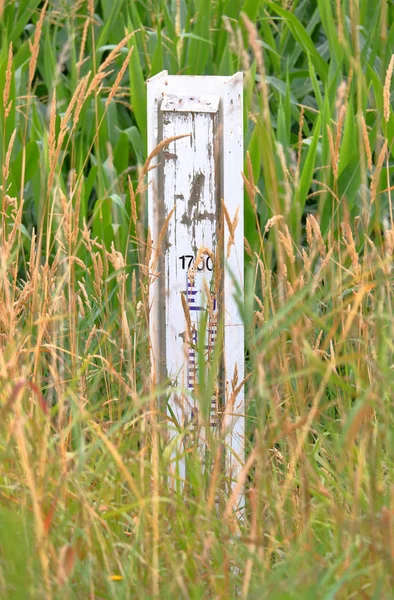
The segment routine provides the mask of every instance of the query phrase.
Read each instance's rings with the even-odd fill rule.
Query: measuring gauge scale
[[[162,149],[150,172],[149,199],[149,221],[153,250],[152,279],[150,287],[150,326],[152,366],[156,381],[170,381],[173,391],[168,403],[170,437],[177,440],[175,469],[182,480],[187,477],[184,456],[190,444],[197,441],[203,461],[207,439],[207,427],[215,437],[223,431],[226,450],[226,472],[234,483],[244,461],[244,400],[242,384],[244,365],[243,323],[239,313],[243,283],[243,225],[242,212],[243,196],[242,167],[243,157],[242,134],[242,74],[232,77],[203,77],[169,76],[164,72],[148,81],[148,135],[150,152],[161,141],[175,138]],[[207,380],[210,368],[215,370],[208,408],[205,390],[197,389],[201,382]],[[222,349],[217,349],[219,328],[222,332]],[[205,376],[199,371],[203,365]],[[227,213],[225,219],[223,204]]]
[[[198,431],[199,435],[204,436],[195,390],[198,383],[198,366],[202,361],[198,353],[204,351],[204,360],[208,361],[215,345],[217,333],[220,284],[216,273],[216,287],[213,274],[220,266],[220,257],[217,251],[221,220],[219,192],[220,188],[219,175],[218,112],[220,99],[216,97],[200,97],[197,101],[192,97],[166,96],[161,105],[162,138],[167,139],[181,135],[186,136],[173,142],[162,152],[164,210],[167,215],[174,209],[172,218],[168,222],[164,244],[165,248],[163,266],[165,280],[164,291],[166,302],[165,320],[166,336],[166,360],[167,372],[180,391],[174,393],[173,404],[174,415],[183,429]],[[215,428],[219,421],[218,392],[211,408],[210,421]],[[204,344],[199,343],[199,335],[204,335]]]

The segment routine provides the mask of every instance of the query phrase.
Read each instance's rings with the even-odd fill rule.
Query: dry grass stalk
[[[280,222],[284,219],[283,215],[274,215],[274,216],[268,219],[264,229],[264,233],[266,234],[276,223]]]
[[[238,222],[239,207],[237,207],[234,218],[232,222],[227,208],[222,198],[222,207],[225,218],[229,232],[229,236],[228,240],[227,245],[226,257],[229,258],[231,249],[231,247],[235,242],[235,232]]]
[[[26,435],[23,425],[21,411],[18,403],[16,409],[16,414],[13,423],[13,432],[17,445],[21,463],[26,480],[27,485],[30,489],[34,518],[35,530],[38,546],[38,553],[43,572],[44,580],[48,598],[53,597],[50,591],[49,572],[49,555],[47,551],[47,538],[44,526],[44,522],[41,504],[41,499],[38,494],[37,485],[35,478],[33,469],[29,459],[31,455],[28,450]]]
[[[86,90],[91,73],[90,72],[82,79],[83,83],[79,90],[79,96],[76,103],[72,127],[75,128],[79,120],[80,114],[88,95],[86,92]]]
[[[4,182],[6,182],[9,174],[9,169],[11,157],[17,131],[15,128],[10,139],[5,158],[4,163],[2,166],[3,183]]]
[[[93,267],[94,278],[93,282],[93,286],[97,301],[101,301],[102,293],[103,279],[104,269],[102,260],[100,252],[92,252],[91,255]]]
[[[79,81],[79,82],[75,91],[72,96],[68,105],[65,113],[61,120],[60,127],[60,131],[66,129],[68,122],[71,118],[72,112],[80,96],[81,89],[83,89],[86,84],[86,76]]]
[[[384,236],[385,251],[386,255],[390,258],[393,256],[394,252],[394,229],[390,229],[385,231]]]
[[[289,259],[292,265],[294,265],[295,261],[295,256],[293,250],[293,244],[288,227],[289,226],[285,225],[285,234],[280,231],[278,233],[279,239],[282,244]]]
[[[12,74],[13,47],[12,42],[10,42],[9,47],[7,63],[4,88],[3,95],[3,104],[5,110],[7,107],[11,86]]]
[[[335,146],[335,155],[338,163],[339,158],[340,146],[343,124],[347,109],[347,96],[348,88],[346,82],[342,81],[338,88],[337,93],[336,108],[338,117],[337,124]]]
[[[286,215],[290,213],[291,207],[292,192],[289,180],[288,171],[286,163],[286,160],[284,152],[283,147],[280,143],[277,143],[277,152],[281,165],[282,171],[284,176],[285,198],[285,211]]]
[[[88,4],[89,14],[91,21],[93,24],[94,18],[94,0],[88,0]]]
[[[246,237],[244,237],[244,249],[246,253],[249,257],[253,257],[253,253],[250,245]]]
[[[192,136],[190,134],[184,134],[180,135],[174,136],[161,141],[152,151],[147,158],[139,174],[139,182],[135,194],[136,196],[142,192],[145,187],[144,180],[146,175],[151,167],[151,163],[154,158],[159,155],[161,151],[171,143],[183,138]]]
[[[92,79],[92,80],[89,86],[86,94],[86,98],[88,98],[92,93],[96,92],[101,85],[104,79],[114,72],[113,71],[112,69],[111,71],[96,73]]]
[[[184,340],[186,347],[189,347],[190,343],[193,338],[193,333],[189,306],[185,297],[185,294],[181,293],[181,301],[186,323],[185,336],[185,340]]]
[[[390,115],[390,95],[391,83],[394,67],[394,54],[393,54],[386,72],[385,81],[383,92],[384,110],[384,116],[386,123],[389,121]]]
[[[51,106],[50,119],[49,133],[48,138],[49,162],[50,170],[51,171],[53,167],[53,163],[55,156],[56,129],[56,88],[54,88],[53,91]]]
[[[191,266],[188,271],[188,275],[191,285],[194,285],[195,275],[202,260],[205,255],[209,256],[214,263],[214,256],[212,251],[208,248],[204,246],[200,246],[198,250],[197,255]]]
[[[132,53],[134,49],[134,46],[132,46],[129,51],[125,60],[122,65],[121,69],[120,69],[113,86],[112,87],[109,95],[106,101],[105,107],[106,106],[107,107],[112,100],[116,94],[125,72],[128,66]]]
[[[333,172],[334,178],[336,181],[338,178],[338,157],[336,151],[334,142],[333,137],[330,126],[327,123],[327,132],[329,143],[331,159],[331,164]]]
[[[313,239],[314,239],[313,235],[313,231],[312,222],[308,217],[309,215],[307,216],[306,225],[306,232],[307,242],[310,248],[312,249],[313,247]]]
[[[304,248],[302,248],[301,252],[302,262],[303,260],[304,269],[306,273],[310,273],[311,269],[312,261],[308,254]],[[313,238],[312,240],[312,245],[313,243]]]
[[[88,32],[88,30],[90,22],[90,17],[86,18],[86,19],[84,24],[82,36],[80,50],[79,55],[79,59],[76,66],[77,66],[77,79],[79,79],[80,73],[80,69],[84,61],[84,55],[86,44]]]
[[[35,73],[39,50],[39,44],[41,36],[42,28],[44,21],[45,16],[48,5],[48,0],[47,0],[41,10],[40,16],[38,21],[36,27],[33,40],[33,44],[29,39],[29,45],[31,56],[29,63],[29,70],[28,89],[31,90],[31,87]]]
[[[352,265],[356,276],[360,276],[361,272],[361,266],[359,263],[359,257],[357,253],[353,236],[350,226],[348,222],[341,223],[341,227],[343,235],[343,240],[347,249],[349,255],[351,259]]]
[[[320,255],[324,258],[326,254],[326,248],[321,232],[320,227],[314,216],[310,213],[307,217],[306,227],[308,244],[312,249],[313,245],[315,241]]]
[[[130,177],[128,174],[128,184],[130,197],[131,209],[131,214],[134,225],[136,225],[137,221],[137,211],[136,200],[132,182]]]
[[[378,160],[372,178],[370,188],[370,201],[372,205],[376,198],[378,188],[382,169],[386,156],[388,145],[387,140],[385,140],[378,157]]]
[[[85,285],[82,281],[78,281],[77,284],[79,287],[84,297],[85,302],[89,309],[91,309],[91,306],[88,293]]]
[[[98,74],[102,72],[119,56],[122,49],[127,43],[139,30],[136,30],[126,35],[113,49],[105,60],[100,66],[98,70]],[[131,51],[130,48],[129,55]]]
[[[152,273],[156,270],[160,255],[163,242],[171,219],[175,211],[176,206],[175,203],[173,207],[166,217],[163,224],[158,237],[157,247],[155,251],[150,269]],[[150,249],[152,244],[152,240],[148,231],[148,239],[147,260],[148,258],[148,252],[150,255]]]
[[[301,106],[300,117],[298,131],[297,155],[296,180],[296,186],[299,180],[301,160],[302,154],[303,130],[305,115],[304,110],[304,106]]]
[[[246,176],[243,172],[242,175],[247,192],[248,196],[250,200],[254,210],[256,210],[256,204],[255,199],[256,193],[256,189],[254,180],[253,169],[249,152],[247,152],[246,157],[248,176]]]
[[[319,190],[308,195],[308,198],[327,192],[336,200],[339,205],[340,202],[339,197],[325,182],[314,179],[313,178],[313,183],[322,187],[323,189],[324,190]]]
[[[50,130],[49,134],[50,138],[49,142],[50,156],[50,171],[48,177],[47,193],[50,194],[54,181],[56,168],[62,147],[68,131],[68,122],[71,118],[74,107],[76,107],[73,120],[73,129],[76,127],[84,102],[90,93],[85,94],[90,74],[81,79],[72,97],[64,115],[61,120],[58,138],[55,145],[55,140],[56,99],[55,92],[52,100],[51,115]]]
[[[364,115],[361,114],[360,118],[361,122],[364,145],[367,157],[367,160],[368,168],[371,172],[373,166],[371,149],[367,127],[365,120]]]
[[[248,17],[245,13],[241,12],[241,16],[248,34],[249,42],[255,56],[258,69],[260,76],[260,87],[263,103],[263,119],[266,123],[270,122],[269,94],[266,76],[265,64],[264,64],[262,48],[259,34],[255,25]]]

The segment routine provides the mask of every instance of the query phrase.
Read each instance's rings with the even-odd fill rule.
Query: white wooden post
[[[198,359],[196,350],[203,314],[207,323],[205,346],[208,360],[216,341],[218,321],[223,323],[223,353],[219,390],[219,408],[214,397],[211,404],[210,426],[225,432],[226,449],[225,470],[234,485],[244,462],[244,393],[242,383],[244,376],[244,328],[239,309],[243,287],[243,182],[241,173],[243,168],[243,89],[242,72],[231,77],[171,76],[165,70],[148,81],[148,154],[162,141],[177,136],[184,136],[168,144],[153,161],[149,176],[148,200],[149,226],[152,244],[150,299],[150,335],[152,371],[157,384],[169,378],[175,388],[168,405],[181,430],[192,427],[198,413],[193,392],[198,379],[197,368]],[[168,428],[172,436],[179,436],[178,456],[182,455],[182,442],[176,426]],[[185,477],[185,461],[178,461],[179,475]]]

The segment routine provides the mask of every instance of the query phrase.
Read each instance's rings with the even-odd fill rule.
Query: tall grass
[[[0,591],[3,598],[371,598],[392,598],[394,586],[393,289],[394,226],[392,204],[394,118],[391,105],[394,41],[394,7],[386,0],[300,0],[273,2],[267,0],[81,1],[76,2],[4,1],[0,1],[1,30],[0,71],[1,190],[0,274]],[[241,68],[245,73],[245,321],[247,345],[247,459],[242,474],[248,503],[242,516],[235,509],[237,501],[219,467],[223,440],[211,440],[207,453],[207,468],[203,471],[192,439],[186,454],[190,476],[180,495],[167,479],[173,452],[166,436],[166,416],[159,401],[167,390],[150,388],[148,307],[150,241],[146,226],[146,78],[165,68],[172,73],[229,74]]]

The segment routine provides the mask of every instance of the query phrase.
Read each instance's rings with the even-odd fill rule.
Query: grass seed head
[[[389,121],[390,115],[390,96],[391,82],[393,73],[394,65],[394,53],[391,57],[389,65],[386,72],[385,81],[383,92],[384,110],[383,110],[386,123]]]

